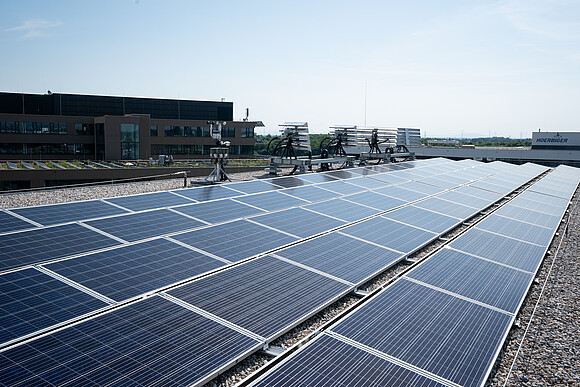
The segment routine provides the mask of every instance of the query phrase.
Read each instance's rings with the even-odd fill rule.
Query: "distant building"
[[[580,150],[580,132],[542,132],[532,132],[532,149],[568,150]]]
[[[208,120],[226,122],[222,130],[222,138],[231,142],[230,155],[253,155],[255,122],[233,121],[233,102],[225,102],[83,95],[50,93],[44,95],[0,92],[0,159],[10,160],[23,159],[91,159],[100,160],[147,159],[161,154],[172,155],[176,158],[188,158],[207,157],[209,150],[215,143],[210,136]]]

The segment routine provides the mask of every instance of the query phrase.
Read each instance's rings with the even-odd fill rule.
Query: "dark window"
[[[235,137],[235,128],[233,127],[222,127],[222,134],[221,132],[222,137],[228,137],[232,138]]]
[[[151,125],[150,128],[150,136],[158,136],[158,126],[156,125]]]
[[[120,124],[121,150],[121,159],[137,160],[139,157],[139,124]]]
[[[241,137],[244,138],[253,138],[254,136],[254,128],[242,128],[241,131]]]
[[[93,125],[91,124],[84,123],[80,124],[75,124],[75,134],[78,135],[92,135],[93,133]]]

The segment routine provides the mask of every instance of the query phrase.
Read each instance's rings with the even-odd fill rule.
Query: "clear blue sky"
[[[72,1],[17,0],[0,2],[1,91],[36,93],[53,92],[234,101],[234,119],[242,119],[248,106],[251,120],[263,120],[267,127],[258,133],[277,132],[277,124],[287,121],[308,121],[312,132],[327,133],[330,125],[341,124],[385,126],[418,127],[429,136],[489,135],[527,137],[535,130],[580,131],[580,1],[510,1],[270,1],[76,0]]]

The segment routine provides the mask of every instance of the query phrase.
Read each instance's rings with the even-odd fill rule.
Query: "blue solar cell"
[[[116,301],[120,301],[130,298],[170,285],[223,266],[222,262],[162,238],[154,240],[67,260],[57,262],[45,266],[50,270],[85,286]]]
[[[364,205],[384,211],[392,209],[406,204],[407,202],[402,200],[383,195],[374,192],[368,191],[363,192],[343,197],[344,199],[355,203]]]
[[[399,187],[419,192],[423,193],[430,196],[431,195],[437,194],[444,191],[444,189],[426,184],[422,182],[418,182],[412,181],[410,182],[403,183],[397,186],[399,186]]]
[[[308,182],[297,177],[289,176],[291,177],[282,177],[271,179],[264,180],[270,183],[275,185],[277,189],[282,188],[288,188],[297,187],[312,184]]]
[[[342,195],[346,195],[365,191],[366,188],[340,180],[341,181],[336,181],[320,184],[319,187],[336,192]]]
[[[278,255],[348,281],[354,284],[359,284],[378,271],[383,270],[400,260],[403,255],[387,249],[358,240],[342,234],[332,233],[290,247],[277,252]]]
[[[389,184],[397,184],[405,182],[409,180],[403,177],[397,175],[393,173],[380,173],[382,174],[377,174],[370,176],[370,178],[376,180]]]
[[[472,207],[478,209],[483,209],[487,207],[494,202],[483,198],[476,197],[469,195],[460,193],[454,190],[441,193],[436,197],[466,206]]]
[[[376,217],[348,227],[341,230],[341,232],[405,253],[409,253],[435,238],[437,234],[422,230],[381,217]]]
[[[420,208],[410,205],[412,206],[406,206],[390,212],[384,215],[387,218],[399,221],[413,226],[418,227],[437,233],[442,233],[457,225],[462,222],[460,219],[437,213]]]
[[[72,222],[85,219],[90,219],[120,214],[128,212],[103,201],[97,200],[89,200],[91,201],[75,202],[60,204],[11,209],[11,211],[43,225],[53,225],[63,223]]]
[[[396,186],[389,186],[382,188],[377,189],[372,192],[383,194],[409,202],[415,201],[424,198],[429,195],[422,193],[403,188],[398,185]]]
[[[316,202],[342,196],[338,193],[334,192],[311,185],[312,186],[307,186],[287,189],[283,191],[286,194],[294,196],[299,198],[305,200],[312,202]]]
[[[252,221],[286,232],[290,233],[299,237],[304,238],[318,234],[346,224],[346,222],[300,208],[294,208],[286,210],[253,217]]]
[[[123,307],[0,353],[0,380],[7,385],[61,385],[70,383],[88,385],[175,385],[200,383],[212,376],[222,368],[258,348],[261,344],[257,341],[198,314],[159,297],[155,296]]]
[[[248,194],[264,192],[279,189],[279,187],[273,185],[261,180],[254,180],[252,181],[238,182],[226,185],[228,188]]]
[[[37,227],[31,223],[18,218],[18,217],[11,215],[10,214],[0,210],[0,233],[28,229]]]
[[[199,201],[206,201],[225,198],[242,195],[240,192],[229,189],[225,186],[221,185],[214,186],[210,186],[182,189],[171,191],[188,198],[193,199]]]
[[[559,216],[551,215],[533,210],[512,205],[513,201],[495,211],[494,214],[503,216],[509,218],[535,224],[553,229],[557,228],[561,219],[561,213]]]
[[[503,195],[482,189],[474,187],[470,185],[466,185],[468,186],[463,186],[456,189],[453,191],[460,193],[465,194],[483,199],[484,199],[490,202],[494,202],[502,198]]]
[[[562,198],[543,194],[527,190],[518,196],[518,198],[522,198],[536,201],[538,202],[556,206],[563,208],[567,207],[569,203],[569,200]]]
[[[101,234],[91,230],[78,224],[69,224],[55,227],[37,229],[10,234],[0,235],[0,271],[15,268],[82,253],[89,251],[106,248],[120,243]]]
[[[106,201],[123,207],[133,211],[137,211],[160,208],[172,206],[192,203],[192,200],[174,194],[170,192],[154,192],[156,193],[120,197],[104,199]]]
[[[389,185],[391,184],[387,183],[369,178],[370,177],[359,177],[357,178],[352,178],[345,181],[349,183],[358,185],[367,189],[372,189],[381,188]]]
[[[239,261],[257,255],[293,242],[297,240],[296,238],[262,226],[243,220],[239,220],[173,236],[172,238],[179,241],[204,250],[219,257],[232,261]]]
[[[338,179],[350,179],[356,177],[360,177],[360,174],[355,173],[349,170],[350,171],[342,170],[337,170],[324,173],[328,176],[334,177]]]
[[[106,306],[108,304],[77,289],[34,269],[30,268],[0,275],[0,345],[15,339],[80,316]]]
[[[269,256],[265,256],[200,279],[169,291],[169,294],[266,338],[270,338],[296,324],[307,316],[323,307],[349,290],[350,286],[297,266]]]
[[[494,360],[494,356],[501,346],[504,334],[511,324],[511,316],[403,279],[398,281],[349,315],[332,329],[332,331],[430,372],[436,375],[463,386],[481,386],[484,382],[488,371]]]
[[[529,285],[533,278],[532,274],[500,265],[456,251],[448,249],[444,249],[438,252],[407,274],[408,277],[498,308],[512,313],[516,313],[521,300],[525,295]]]
[[[186,206],[176,207],[174,210],[187,215],[191,216],[209,223],[218,223],[231,220],[243,218],[265,212],[259,209],[228,199],[215,200],[217,201],[205,202]]]
[[[129,242],[135,241],[195,228],[206,224],[195,220],[166,209],[144,212],[131,214],[117,217],[85,222],[87,224]]]
[[[510,219],[505,217],[493,214],[477,224],[477,228],[525,241],[543,246],[548,246],[552,240],[555,230],[556,229],[543,227],[532,224]]]
[[[442,179],[440,175],[436,176],[428,177],[424,179],[421,180],[421,182],[427,184],[443,189],[451,189],[459,186],[462,183],[450,181],[447,179]]]
[[[249,205],[257,207],[266,211],[273,211],[300,205],[308,203],[308,201],[286,195],[277,191],[278,192],[269,192],[252,195],[249,195],[236,198],[235,200]]]
[[[281,365],[258,380],[254,386],[326,386],[335,385],[339,383],[344,386],[413,386],[434,387],[443,385],[363,350],[340,341],[326,334],[322,334]]]
[[[440,199],[436,197],[432,197],[421,201],[414,203],[414,206],[419,207],[444,214],[454,217],[462,219],[466,219],[474,215],[479,212],[479,209]]]
[[[513,267],[530,272],[535,272],[545,253],[546,248],[544,247],[531,244],[477,229],[471,229],[449,245],[451,247],[464,252],[478,256]]]
[[[486,190],[497,193],[502,195],[506,195],[513,191],[513,188],[508,188],[504,186],[500,186],[486,181],[487,180],[480,180],[482,181],[477,181],[471,184],[470,185],[470,186]]]
[[[522,208],[547,214],[561,218],[565,212],[566,208],[567,207],[557,206],[537,201],[524,198],[520,195],[509,202],[509,205],[512,206]]]
[[[322,202],[310,204],[302,207],[315,211],[350,222],[357,221],[380,212],[380,210],[364,206],[338,198]]]
[[[359,168],[355,168],[349,169],[349,172],[352,172],[359,175],[366,176],[371,176],[379,174],[381,172],[378,172],[366,167],[363,167]]]
[[[310,174],[303,174],[295,177],[303,181],[310,183],[320,183],[327,182],[338,181],[338,178],[334,177],[331,176],[326,173],[314,173]]]

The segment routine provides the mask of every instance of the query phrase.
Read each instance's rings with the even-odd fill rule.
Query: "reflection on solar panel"
[[[205,201],[218,199],[242,195],[244,193],[237,191],[235,191],[224,186],[217,185],[219,186],[213,186],[199,187],[186,189],[182,189],[171,191],[180,195],[199,201]]]
[[[513,200],[510,204],[503,206],[493,213],[494,214],[538,225],[555,229],[558,225],[560,223],[561,213],[556,216],[512,205]]]
[[[138,211],[159,208],[192,203],[192,201],[181,196],[176,195],[170,192],[154,192],[156,193],[120,197],[104,199],[106,201],[115,204],[133,211]]]
[[[444,191],[444,189],[426,184],[422,182],[418,182],[412,181],[413,182],[408,182],[398,185],[399,187],[404,188],[423,193],[427,195],[434,195]]]
[[[52,205],[30,207],[11,209],[11,211],[43,225],[53,225],[61,223],[73,222],[78,220],[95,218],[120,214],[128,212],[105,202],[98,200],[90,200],[92,201],[76,202]]]
[[[516,240],[477,229],[470,229],[462,237],[452,242],[449,246],[455,249],[487,259],[496,262],[530,272],[534,272],[544,256],[545,251],[545,247],[540,246]]]
[[[332,171],[325,173],[328,176],[334,177],[340,179],[348,179],[356,177],[360,177],[360,175],[346,170],[334,170],[336,171]]]
[[[32,268],[0,275],[0,346],[9,341],[24,336],[107,306],[106,303],[62,282]]]
[[[334,332],[415,366],[419,367],[447,380],[465,386],[478,386],[483,384],[488,370],[499,347],[504,333],[511,323],[511,316],[403,279],[402,278],[330,329]]]
[[[466,206],[456,203],[440,199],[436,197],[431,197],[413,204],[414,206],[419,207],[462,219],[466,219],[476,214],[480,210],[475,208]]]
[[[477,181],[471,184],[470,185],[470,186],[486,190],[497,193],[503,195],[501,196],[506,195],[514,189],[512,188],[508,188],[504,186],[500,186],[486,181],[487,180],[483,180],[481,181]]]
[[[164,299],[154,296],[98,316],[94,318],[0,353],[0,380],[7,385],[63,385],[69,383],[88,385],[128,384],[137,385],[173,385],[199,382],[258,347],[259,342]]]
[[[26,229],[35,228],[36,226],[15,216],[9,214],[3,211],[0,211],[0,233]]]
[[[374,192],[386,195],[400,199],[409,202],[415,201],[424,198],[429,195],[415,191],[403,188],[400,186],[386,186],[388,187],[381,188],[374,190]]]
[[[47,268],[67,278],[85,286],[116,301],[120,301],[146,293],[184,280],[225,265],[225,263],[164,239],[155,239],[150,241],[92,254],[47,265]]]
[[[282,177],[278,178],[265,180],[281,188],[288,188],[297,187],[310,184],[311,183],[306,182],[303,180],[296,177]]]
[[[304,206],[304,208],[318,212],[350,222],[357,221],[380,212],[380,210],[367,207],[338,198],[322,202],[312,204]]]
[[[359,284],[372,275],[390,266],[402,258],[402,254],[358,240],[342,234],[332,233],[290,247],[275,253],[280,256],[348,281],[354,284]]]
[[[385,217],[405,223],[413,226],[422,228],[437,233],[442,233],[459,224],[461,221],[460,219],[451,217],[413,206],[406,206],[388,213],[384,215]]]
[[[272,185],[260,180],[254,180],[252,181],[240,182],[226,185],[230,188],[247,194],[264,192],[272,190],[279,189],[279,187]]]
[[[195,220],[166,209],[162,209],[111,218],[85,222],[87,224],[124,240],[127,241],[135,241],[195,228],[205,224]]]
[[[0,271],[38,263],[45,261],[74,255],[89,251],[105,248],[120,244],[117,241],[77,224],[70,224],[54,227],[38,229],[0,236]]]
[[[336,192],[342,195],[346,195],[365,191],[366,188],[353,184],[343,181],[335,181],[333,182],[326,183],[319,185],[319,187]]]
[[[408,277],[498,308],[513,313],[517,311],[520,301],[524,296],[533,278],[532,274],[504,266],[449,249],[442,249],[406,275]]]
[[[518,198],[533,200],[538,202],[556,206],[561,207],[566,207],[569,201],[566,199],[558,197],[543,194],[527,190],[518,196]]]
[[[547,214],[554,216],[560,217],[565,213],[566,207],[548,204],[537,201],[524,198],[520,195],[514,199],[509,202],[509,206],[521,208],[530,210]]]
[[[265,338],[269,338],[297,323],[310,314],[336,299],[348,290],[350,286],[297,266],[269,256],[266,256],[231,268],[171,290],[169,294],[255,333]]]
[[[218,223],[250,216],[265,212],[258,209],[230,199],[223,199],[218,200],[173,208],[176,211],[191,216],[209,223]]]
[[[478,209],[483,209],[489,206],[492,203],[488,200],[457,192],[454,190],[452,191],[444,192],[437,196],[438,198],[446,200],[466,206],[472,207]]]
[[[341,230],[341,232],[350,235],[402,252],[408,253],[423,245],[437,236],[437,234],[426,231],[381,217],[376,217],[348,227]]]
[[[503,217],[493,214],[477,224],[478,228],[521,240],[539,245],[546,246],[550,243],[555,230]]]
[[[383,182],[364,177],[357,177],[359,178],[355,178],[346,180],[346,182],[360,186],[365,188],[366,189],[371,189],[380,188],[390,185],[387,183]]]
[[[297,178],[303,181],[311,183],[320,183],[327,182],[336,181],[339,179],[331,176],[326,173],[314,173],[312,174],[304,174],[297,176]]]
[[[468,185],[469,186],[463,186],[456,189],[453,191],[460,193],[465,194],[479,198],[484,199],[491,203],[496,201],[503,197],[503,194],[496,193]]]
[[[251,220],[266,226],[290,233],[299,237],[306,238],[322,232],[327,231],[345,224],[345,222],[319,214],[299,208],[290,209],[258,216]]]
[[[294,196],[311,202],[315,202],[337,197],[341,194],[324,189],[318,187],[324,187],[322,186],[306,186],[302,187],[294,188],[287,189],[283,191],[285,194]]]
[[[326,334],[322,335],[310,343],[272,372],[267,375],[251,386],[327,386],[339,384],[346,386],[413,386],[434,387],[443,385],[373,354],[338,340]]]
[[[205,251],[230,261],[238,261],[280,247],[289,243],[295,242],[297,238],[276,231],[244,220],[239,220],[173,236],[172,238],[181,242],[204,250]]]
[[[277,192],[267,192],[258,194],[245,196],[237,198],[235,200],[249,205],[257,207],[266,211],[273,211],[309,203],[307,201]]]
[[[451,189],[456,187],[460,185],[460,183],[453,182],[446,180],[441,179],[437,177],[429,177],[422,180],[420,181],[423,183],[431,185],[439,188],[446,189]]]
[[[406,204],[406,202],[402,200],[383,195],[369,191],[364,192],[351,195],[344,197],[344,199],[355,203],[364,205],[384,211],[392,209]]]
[[[405,178],[397,176],[397,175],[389,173],[385,173],[383,174],[379,174],[371,176],[369,177],[372,179],[380,181],[389,184],[396,184],[404,182],[410,180]]]

